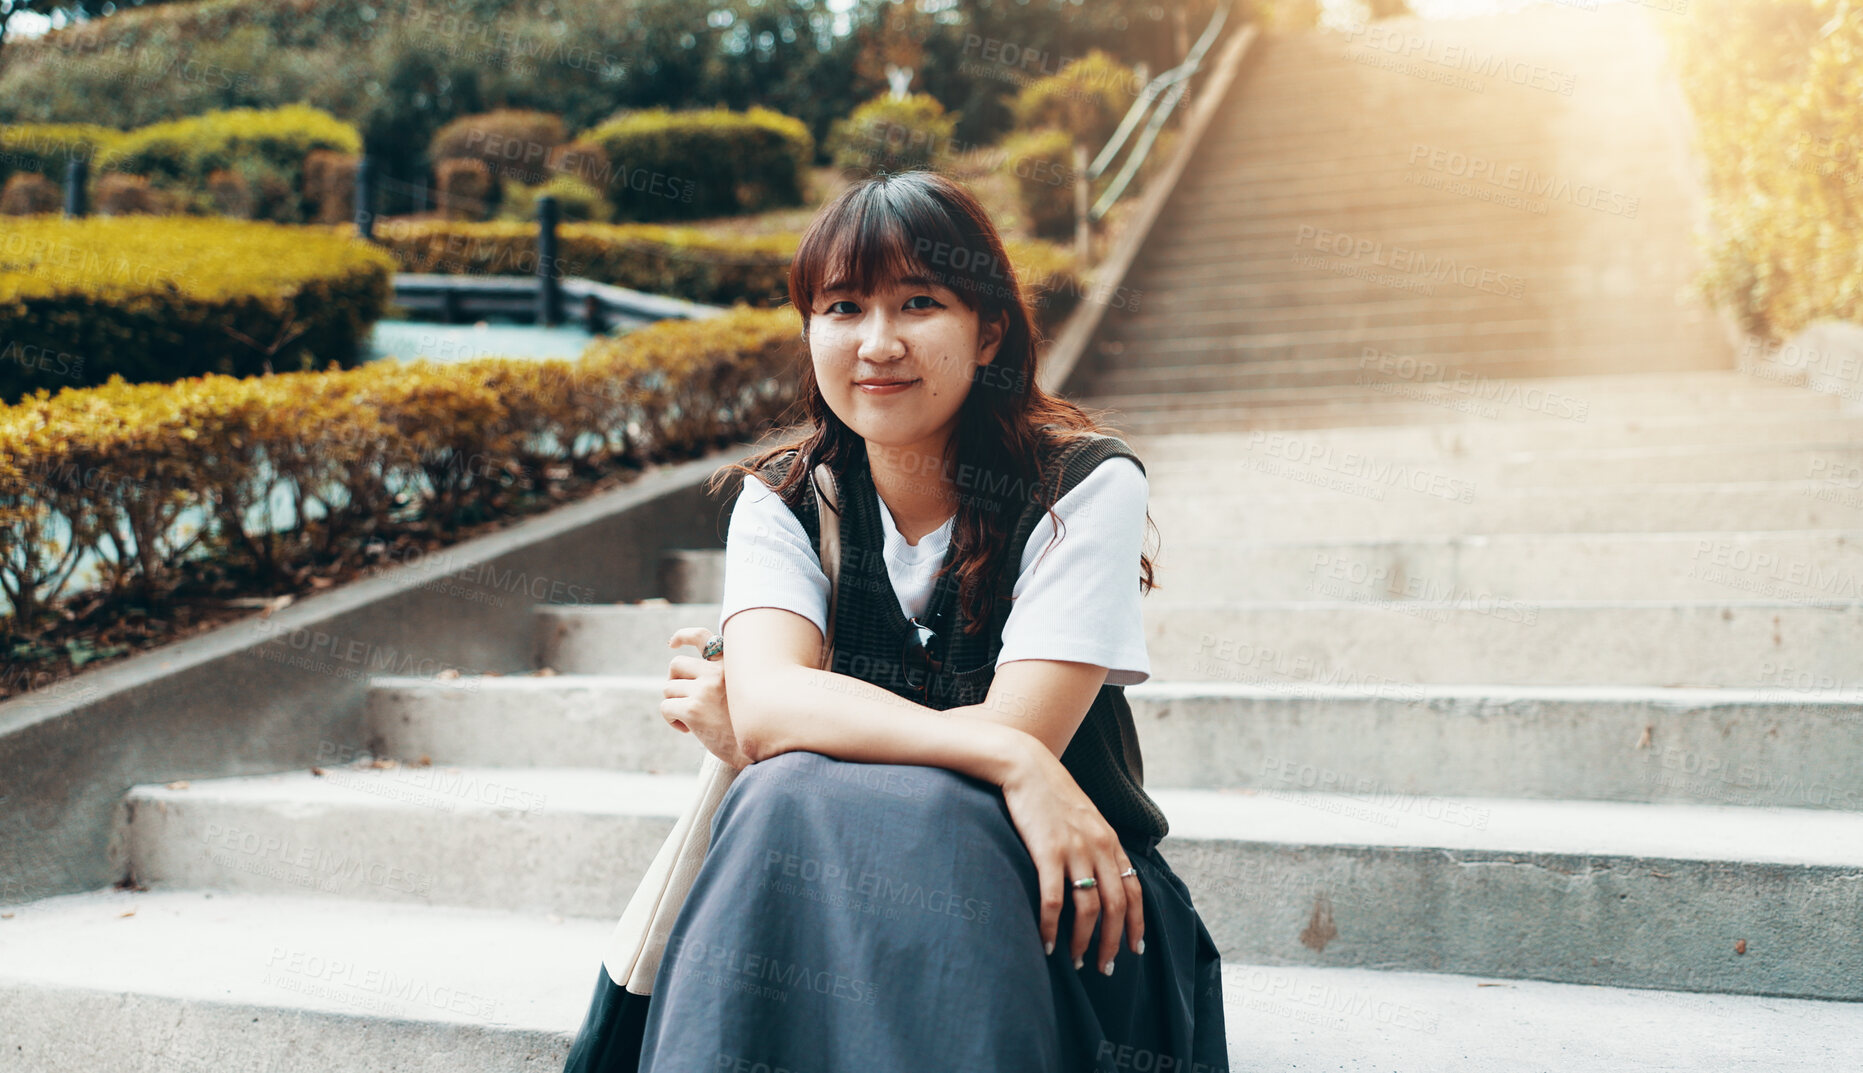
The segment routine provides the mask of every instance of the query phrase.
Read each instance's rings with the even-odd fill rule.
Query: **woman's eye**
[[[827,313],[832,313],[843,312],[836,309],[835,307],[843,305],[853,306],[855,304],[848,300],[839,300],[830,304],[827,309]],[[845,312],[851,312],[854,310],[849,310]]]
[[[916,307],[921,309],[942,307],[940,302],[928,295],[917,295],[907,301],[908,303],[922,299],[931,305]]]

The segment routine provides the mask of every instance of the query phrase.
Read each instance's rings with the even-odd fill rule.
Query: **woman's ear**
[[[995,320],[987,322],[979,321],[979,364],[988,364],[992,362],[1005,336],[1008,320],[1008,312],[1000,309]]]

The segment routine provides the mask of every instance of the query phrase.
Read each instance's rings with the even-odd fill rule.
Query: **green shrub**
[[[750,213],[803,204],[805,170],[814,153],[813,139],[802,122],[758,106],[741,113],[723,109],[676,111],[653,109],[621,113],[577,138],[599,148],[607,161],[598,175],[577,170],[578,177],[602,190],[614,207],[616,220],[688,219]]]
[[[40,216],[12,219],[0,233],[0,323],[6,324],[5,354],[0,359],[0,400],[10,400],[33,388],[101,384],[115,373],[132,382],[165,382],[210,371],[239,376],[264,369],[296,369],[331,361],[354,363],[360,342],[389,301],[394,263],[385,253],[331,232],[217,218],[96,217],[74,220]]]
[[[433,137],[428,156],[437,163],[447,159],[468,158],[482,160],[496,179],[535,185],[547,179],[546,167],[552,152],[569,139],[561,116],[541,111],[513,109],[503,109],[481,114],[463,116],[445,125]]]
[[[302,202],[304,159],[315,150],[359,153],[362,140],[354,127],[321,110],[299,104],[271,110],[239,108],[147,126],[126,133],[102,160],[103,168],[149,177],[155,185],[174,192],[197,211],[211,211],[211,199],[205,194],[209,174],[226,168],[240,172],[256,191],[276,191],[276,205],[271,194],[262,194],[266,217],[295,223],[311,218],[314,208]]]
[[[545,183],[529,186],[513,180],[505,180],[497,218],[503,220],[535,221],[537,217],[536,201],[543,195],[553,196],[558,204],[559,221],[606,222],[611,218],[612,209],[596,188],[568,173],[559,173]]]
[[[567,223],[559,228],[558,255],[564,275],[715,305],[777,306],[787,301],[787,270],[801,239],[797,233],[726,237],[695,228],[640,224]],[[535,223],[514,221],[471,223],[386,220],[377,223],[374,236],[395,259],[401,272],[488,275],[534,275],[537,265]],[[1006,240],[1007,253],[1046,327],[1057,327],[1078,300],[1084,284],[1071,249],[1041,240]],[[336,227],[338,234],[353,234],[352,224]]]
[[[60,188],[44,176],[30,172],[19,172],[8,178],[0,192],[0,215],[27,215],[57,212],[61,210],[63,201]]]
[[[510,510],[507,493],[540,490],[550,472],[568,464],[588,473],[688,457],[760,435],[791,405],[804,353],[795,311],[736,308],[705,320],[660,322],[618,338],[597,339],[577,361],[486,358],[452,364],[390,361],[241,378],[208,374],[168,384],[131,384],[118,377],[93,388],[42,391],[0,412],[0,584],[28,633],[59,571],[49,534],[62,527],[76,548],[104,561],[107,587],[164,590],[196,540],[176,538],[174,522],[186,511],[202,511],[212,520],[200,543],[211,553],[268,580],[339,562],[366,563],[361,537],[390,532],[417,512],[425,531]],[[284,499],[302,508],[298,525],[276,525],[268,505]]]
[[[1071,238],[1075,225],[1075,210],[1073,137],[1066,131],[1048,128],[1013,135],[1003,141],[1005,173],[1014,178],[1020,204],[1027,216],[1030,230],[1038,236],[1060,239]]]
[[[1682,17],[1663,20],[1675,42],[1680,77],[1696,118],[1696,143],[1706,168],[1713,236],[1701,288],[1755,335],[1777,341],[1822,318],[1863,321],[1863,114],[1863,10],[1832,0],[1696,0]]]
[[[1024,129],[1053,128],[1065,131],[1097,153],[1110,139],[1143,88],[1134,70],[1104,51],[1097,49],[1067,64],[1059,73],[1030,82],[1017,96],[1014,105],[1018,126]]]
[[[694,228],[644,224],[567,223],[560,227],[558,255],[565,275],[711,304],[774,305],[784,300],[788,265],[800,240],[797,234],[722,237]],[[389,220],[378,222],[374,236],[404,272],[491,275],[533,275],[537,269],[535,222],[499,221],[476,223]],[[353,232],[346,224],[338,231]]]
[[[360,155],[326,150],[316,150],[307,155],[304,165],[303,196],[307,205],[311,206],[311,221],[324,224],[335,224],[353,218],[356,181]]]
[[[0,124],[0,183],[18,173],[39,174],[62,188],[69,159],[76,158],[92,161],[104,154],[122,138],[122,131],[93,124]]]
[[[849,117],[833,125],[827,146],[836,168],[865,175],[881,171],[896,172],[931,165],[953,152],[953,137],[960,115],[947,113],[938,99],[922,93],[896,99],[887,94],[862,104]]]
[[[176,212],[176,198],[167,192],[152,185],[147,177],[110,171],[98,177],[93,188],[93,211],[103,216],[142,215],[168,215]]]
[[[490,170],[484,162],[475,158],[453,158],[440,161],[436,167],[435,189],[439,210],[446,220],[475,221],[484,219],[490,211],[493,186]]]

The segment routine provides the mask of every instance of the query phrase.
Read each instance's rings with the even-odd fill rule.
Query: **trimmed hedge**
[[[1033,81],[1021,90],[1013,105],[1019,127],[1029,129],[1049,127],[1066,131],[1096,154],[1108,142],[1144,87],[1134,70],[1103,50],[1094,49],[1085,56],[1070,62],[1056,74]]]
[[[799,233],[726,237],[695,228],[637,224],[564,223],[557,230],[561,274],[711,304],[778,305],[787,302],[787,270],[801,239]],[[377,223],[375,236],[403,272],[490,275],[533,275],[537,269],[536,224],[514,221],[471,223],[393,220]],[[1041,240],[1009,240],[1004,245],[1043,327],[1055,327],[1078,302],[1085,285],[1071,249]],[[338,233],[353,234],[353,224],[338,226]]]
[[[929,165],[952,152],[953,137],[961,115],[947,112],[941,102],[929,94],[917,93],[896,100],[888,94],[869,100],[832,126],[827,146],[834,164],[842,170],[865,175],[881,171],[898,172]]]
[[[784,299],[788,264],[800,240],[795,234],[749,237],[720,237],[699,229],[643,224],[563,223],[558,227],[558,254],[564,275],[712,304],[775,305]],[[489,275],[532,275],[537,270],[536,223],[519,221],[457,222],[388,220],[377,223],[374,236],[404,272]],[[353,224],[338,229],[353,235]]]
[[[156,186],[169,189],[199,210],[212,211],[211,203],[202,199],[212,173],[222,170],[237,172],[254,191],[263,191],[270,218],[292,223],[315,218],[317,207],[303,199],[305,159],[318,150],[357,154],[363,145],[356,128],[319,109],[303,105],[289,105],[275,110],[233,109],[138,128],[123,135],[102,159],[100,168],[148,176]]]
[[[1012,135],[1001,144],[1004,154],[1003,171],[1014,179],[1020,204],[1028,219],[1028,226],[1035,235],[1064,240],[1072,235],[1075,227],[1075,172],[1073,156],[1074,137],[1066,130],[1045,128]]]
[[[0,324],[7,325],[0,355],[0,401],[11,401],[34,389],[101,384],[114,374],[131,382],[168,381],[209,371],[241,376],[265,370],[306,369],[323,362],[355,363],[360,342],[389,302],[394,261],[385,252],[326,231],[216,218],[164,217],[96,217],[77,220],[40,216],[11,218],[0,232]]]
[[[0,124],[0,185],[16,173],[39,174],[63,188],[68,160],[78,158],[93,161],[106,154],[121,141],[124,132],[95,124]]]
[[[814,140],[803,122],[759,106],[740,113],[724,109],[671,111],[663,108],[624,112],[578,135],[575,141],[596,146],[606,158],[598,174],[588,174],[589,168],[564,169],[605,192],[620,220],[688,219],[751,213],[803,204],[805,171],[814,154]]]
[[[305,567],[364,557],[360,540],[417,517],[439,526],[496,514],[511,494],[539,489],[564,465],[589,472],[693,456],[739,440],[777,418],[791,403],[803,352],[795,311],[739,308],[703,321],[661,321],[623,337],[598,341],[577,361],[486,358],[456,364],[386,361],[351,369],[281,373],[247,378],[207,375],[169,384],[130,384],[116,378],[102,387],[43,392],[0,412],[0,580],[21,624],[30,624],[55,586],[63,557],[46,537],[61,523],[74,535],[73,549],[98,553],[112,590],[129,585],[160,593],[198,542],[211,554],[235,557],[262,577],[285,577]],[[175,536],[174,521],[188,509],[201,509],[213,523],[197,536]],[[263,505],[278,500],[298,505],[295,517],[275,520]]]

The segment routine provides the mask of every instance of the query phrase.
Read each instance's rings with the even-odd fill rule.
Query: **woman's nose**
[[[875,314],[869,318],[862,334],[859,356],[865,360],[878,361],[902,355],[905,349],[898,328],[898,323],[894,318],[881,314]]]

